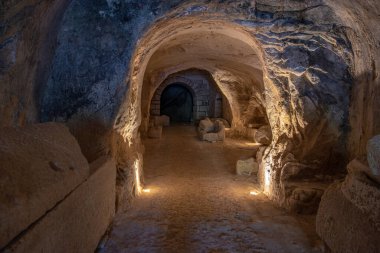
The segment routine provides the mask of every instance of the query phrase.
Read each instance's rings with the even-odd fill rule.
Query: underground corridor
[[[288,252],[321,252],[324,246],[314,231],[314,216],[307,215],[295,216],[275,207],[260,190],[256,178],[236,175],[235,168],[237,159],[249,158],[259,146],[252,144],[249,148],[240,141],[232,141],[213,143],[199,141],[195,127],[176,125],[165,128],[161,139],[146,139],[145,145],[146,149],[144,159],[144,188],[141,195],[135,202],[130,210],[115,219],[110,232],[104,240],[105,244],[99,252]]]
[[[265,253],[380,252],[380,118],[380,70],[380,3],[374,0],[273,1],[269,0],[241,1],[172,0],[168,1],[109,0],[91,1],[78,0],[36,1],[29,0],[13,1],[5,0],[0,6],[0,252],[84,252],[110,253],[129,252],[261,252]]]

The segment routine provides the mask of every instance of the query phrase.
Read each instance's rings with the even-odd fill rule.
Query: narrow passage
[[[245,149],[228,140],[224,143],[210,143],[198,141],[194,126],[174,126],[164,129],[162,140],[148,139],[144,141],[146,149],[144,157],[145,188],[151,192],[143,192],[141,197],[135,200],[129,211],[116,217],[105,246],[100,252],[245,252],[318,252],[322,251],[322,246],[314,230],[314,216],[295,216],[275,207],[262,193],[258,192],[258,187],[255,176],[249,178],[235,175],[235,164],[237,159],[245,158],[254,153],[254,149]]]

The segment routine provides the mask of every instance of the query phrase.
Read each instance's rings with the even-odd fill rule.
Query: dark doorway
[[[193,97],[189,90],[180,84],[176,83],[165,88],[163,92],[162,92],[160,104],[161,115],[166,115],[170,117],[170,122],[191,122],[193,114]]]

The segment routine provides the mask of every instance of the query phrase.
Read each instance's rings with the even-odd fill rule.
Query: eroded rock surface
[[[20,128],[2,128],[0,132],[0,232],[0,248],[2,248],[11,240],[51,209],[69,194],[89,176],[89,166],[86,159],[83,155],[77,142],[64,125],[56,123],[43,123]]]
[[[214,123],[208,118],[204,118],[206,119],[201,120],[198,127],[198,131],[201,132],[205,132],[205,133],[214,131]]]
[[[379,184],[380,182],[380,135],[378,135],[370,139],[367,145],[367,159],[369,166],[370,169],[369,176],[373,177]]]
[[[94,252],[98,244],[101,237],[103,236],[114,216],[115,210],[115,190],[116,170],[114,161],[106,156],[98,159],[94,162],[90,164],[90,174],[89,178],[77,187],[74,191],[69,194],[52,209],[47,211],[42,218],[29,227],[25,228],[22,234],[8,246],[1,251],[5,253],[46,252],[55,252],[59,253],[76,252],[81,253]]]
[[[334,252],[378,252],[380,245],[379,237],[380,239],[380,184],[373,176],[373,170],[358,160],[354,159],[348,166],[348,174],[343,182],[336,182],[328,188],[322,198],[317,216],[317,232],[321,237]],[[373,142],[376,138],[369,140],[368,148],[373,150]],[[369,156],[368,161],[374,158],[378,158],[378,154],[375,157]]]
[[[225,137],[225,126],[223,122],[223,121],[218,120],[212,121],[208,118],[205,119],[200,121],[200,123],[198,127],[198,134],[201,140],[207,141],[209,142],[224,141]]]
[[[270,126],[263,126],[261,127],[255,131],[254,138],[254,140],[258,143],[265,145],[269,145],[271,142],[272,138],[272,134]]]
[[[346,197],[342,190],[344,186],[340,183],[335,183],[326,190],[321,201],[317,216],[317,232],[333,252],[366,252],[373,253],[378,252],[380,245],[379,236],[380,238],[379,221],[379,216],[374,222],[372,214],[377,213],[379,209],[364,210],[361,205],[369,206],[367,201],[371,199],[372,204],[380,201],[374,196],[368,195],[365,201],[358,205]],[[366,186],[361,183],[357,193],[352,192],[354,198],[358,197],[364,192],[366,188],[369,190],[368,185]],[[376,191],[379,192],[379,187]]]
[[[244,160],[238,160],[236,164],[236,173],[239,175],[241,175],[250,176],[253,172],[254,174],[258,172],[258,164],[253,157],[248,159]]]
[[[250,1],[151,1],[144,3],[138,0],[124,1],[45,1],[22,0],[2,2],[0,26],[0,54],[2,58],[0,72],[1,90],[1,125],[19,125],[25,122],[52,121],[68,121],[87,158],[91,160],[108,153],[117,154],[120,182],[130,181],[127,176],[135,175],[135,163],[140,163],[139,132],[142,103],[151,103],[141,99],[142,90],[160,83],[172,74],[192,68],[197,68],[209,72],[228,103],[232,132],[242,136],[253,123],[270,124],[273,135],[271,146],[263,156],[263,187],[270,198],[284,204],[286,195],[279,179],[289,153],[294,156],[294,161],[307,165],[317,174],[344,168],[348,156],[353,157],[364,155],[367,140],[380,129],[380,122],[376,116],[379,112],[379,47],[380,35],[378,31],[379,15],[379,0],[357,1],[353,0],[283,1],[262,0]],[[97,134],[92,138],[87,133],[88,125]],[[128,148],[129,159],[121,154]],[[349,140],[349,151],[344,148]],[[111,150],[110,146],[120,150]]]

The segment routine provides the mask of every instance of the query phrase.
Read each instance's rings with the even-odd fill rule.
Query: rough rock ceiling
[[[243,121],[248,123],[249,119],[243,119],[239,117],[247,108],[249,103],[255,103],[258,107],[262,106],[256,103],[262,101],[263,85],[263,75],[261,62],[253,47],[242,40],[230,36],[225,34],[220,34],[213,30],[205,28],[178,35],[162,44],[152,56],[145,72],[143,96],[148,99],[142,99],[143,103],[151,98],[155,90],[162,81],[162,78],[168,76],[173,73],[192,68],[203,69],[216,76],[221,73],[225,73],[217,81],[220,89],[234,106],[232,112],[235,118],[235,125]],[[147,91],[149,95],[144,95]]]

